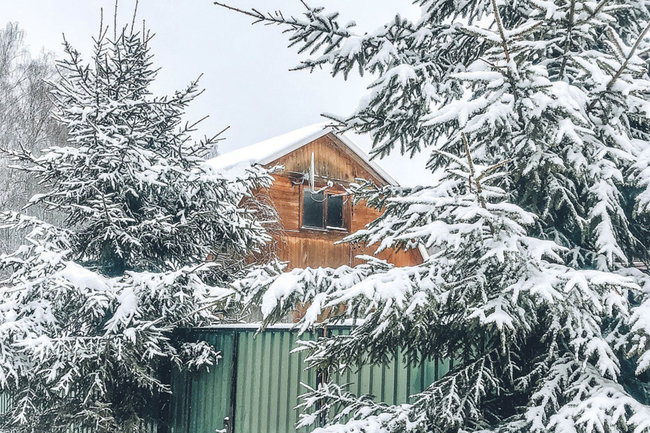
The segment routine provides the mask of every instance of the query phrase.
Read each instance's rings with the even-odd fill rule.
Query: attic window
[[[343,228],[343,197],[339,195],[329,195],[327,198],[327,217],[326,226],[336,228]]]
[[[303,197],[303,227],[323,228],[323,222],[325,198],[323,192],[313,194],[312,191],[305,189]]]
[[[302,226],[306,228],[327,229],[345,229],[343,210],[344,206],[343,197],[334,193],[320,192],[314,193],[306,187],[303,191],[302,222]]]

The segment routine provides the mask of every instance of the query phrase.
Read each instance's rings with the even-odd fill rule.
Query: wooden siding
[[[315,154],[315,170],[318,175],[335,181],[339,180],[347,182],[352,182],[357,178],[370,179],[379,184],[386,184],[365,161],[357,156],[332,134],[328,134],[287,154],[268,164],[268,166],[280,165],[284,166],[284,172],[308,172],[311,164],[311,153]]]
[[[279,258],[290,263],[288,268],[353,266],[361,263],[355,256],[363,254],[373,255],[375,248],[367,248],[353,247],[348,244],[335,244],[347,235],[360,229],[380,215],[378,211],[367,207],[362,203],[353,206],[351,198],[344,198],[344,219],[347,230],[322,230],[302,227],[301,215],[302,211],[303,189],[306,183],[299,174],[309,172],[312,152],[315,157],[316,181],[322,186],[329,180],[335,185],[327,190],[337,193],[344,193],[344,188],[359,178],[370,179],[379,185],[386,185],[386,181],[381,178],[367,163],[352,152],[332,134],[328,134],[272,162],[266,166],[282,165],[284,169],[274,175],[275,182],[269,191],[269,196],[279,215],[282,228],[275,236]],[[405,251],[384,251],[378,257],[400,266],[413,265],[423,261],[418,250]]]

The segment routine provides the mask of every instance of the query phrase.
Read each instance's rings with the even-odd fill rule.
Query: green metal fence
[[[316,387],[319,378],[314,370],[306,370],[303,353],[291,353],[299,336],[296,331],[285,328],[271,328],[256,335],[256,329],[224,327],[220,328],[193,330],[188,337],[194,340],[205,340],[221,351],[223,357],[218,364],[209,371],[196,374],[173,373],[172,380],[173,392],[170,403],[170,433],[212,433],[223,428],[229,433],[292,433],[298,431],[295,426],[298,416],[299,396],[306,391],[301,383]],[[358,395],[373,394],[377,400],[392,404],[407,403],[409,396],[422,390],[436,378],[446,373],[449,368],[448,363],[431,361],[415,366],[408,365],[402,359],[396,358],[386,365],[365,366],[356,371],[349,371],[343,376],[333,378],[336,383],[351,383],[350,390]],[[302,334],[300,340],[308,340],[317,338],[316,334]],[[337,328],[331,333],[347,333],[346,329]]]
[[[310,429],[297,430],[295,426],[300,414],[296,407],[300,403],[299,396],[305,392],[304,384],[315,387],[319,379],[315,370],[306,368],[304,352],[290,353],[296,346],[296,340],[314,340],[318,336],[312,332],[299,335],[296,331],[285,327],[273,327],[258,334],[256,329],[251,327],[223,327],[191,330],[183,337],[193,341],[207,341],[221,352],[223,358],[208,371],[194,374],[171,371],[172,396],[163,411],[167,419],[161,425],[148,425],[147,431],[162,433],[215,433],[218,429],[231,433],[303,433]],[[350,384],[350,390],[358,395],[371,394],[379,401],[391,404],[406,403],[410,396],[422,390],[429,384],[449,370],[449,362],[430,361],[417,365],[409,365],[397,357],[387,364],[376,366],[364,366],[333,378],[334,383]],[[8,409],[10,398],[5,394],[0,394],[0,414]],[[330,334],[346,334],[350,329],[342,328],[329,329]]]
[[[11,406],[12,401],[10,395],[5,392],[6,393],[0,393],[0,414],[2,414],[8,411]]]

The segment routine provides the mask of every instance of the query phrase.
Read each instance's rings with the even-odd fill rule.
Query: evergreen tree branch
[[[597,15],[609,0],[601,0],[585,19],[579,21],[578,24],[583,24],[587,22]]]
[[[279,10],[275,14],[269,13],[262,13],[256,9],[246,10],[235,7],[218,1],[214,1],[213,4],[240,14],[255,18],[252,24],[256,24],[261,22],[265,22],[269,24],[288,25],[295,29],[298,28],[309,29],[347,38],[352,35],[350,32],[324,27],[318,27],[308,23],[302,22],[295,18],[285,18]],[[302,3],[307,9],[311,11],[311,8],[303,1]]]
[[[650,22],[645,26],[644,30],[640,33],[635,42],[629,51],[624,61],[614,75],[608,82],[606,86],[606,91],[610,91],[616,82],[621,76],[627,67],[629,63],[643,39],[647,34],[650,30]],[[592,111],[599,99],[594,99],[588,106],[588,111]]]
[[[607,90],[611,90],[611,89],[615,83],[620,77],[625,69],[626,69],[629,62],[634,55],[636,51],[643,39],[650,30],[650,22],[640,34],[631,48],[625,60],[616,73],[611,79],[606,86]]]

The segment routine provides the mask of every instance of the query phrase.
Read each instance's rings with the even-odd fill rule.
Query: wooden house
[[[275,231],[277,254],[282,261],[288,262],[288,268],[353,266],[361,262],[356,257],[362,254],[373,254],[375,248],[359,248],[346,243],[336,244],[344,237],[362,228],[378,216],[378,212],[362,203],[355,205],[345,189],[357,179],[368,179],[381,186],[397,183],[390,175],[375,163],[354,143],[346,136],[322,125],[313,125],[218,156],[209,162],[212,166],[221,170],[237,170],[252,164],[259,164],[267,168],[282,166],[273,174],[274,180],[268,195],[280,219],[279,229]],[[423,252],[418,250],[408,251],[385,251],[377,256],[399,266],[411,265],[421,263]]]
[[[224,172],[232,170],[233,174],[253,164],[260,164],[266,167],[283,166],[273,176],[275,181],[266,194],[275,208],[280,220],[280,228],[274,232],[279,258],[289,263],[289,268],[320,267],[333,267],[358,264],[357,254],[372,254],[375,248],[358,248],[346,243],[334,244],[349,234],[361,228],[378,216],[378,212],[361,203],[354,205],[345,191],[349,184],[360,178],[373,180],[378,185],[396,184],[395,180],[371,160],[362,150],[346,137],[320,125],[314,125],[225,154],[210,161],[212,166]],[[297,429],[299,396],[305,392],[304,384],[314,387],[323,379],[316,370],[305,368],[305,352],[294,353],[296,339],[316,339],[325,332],[329,335],[348,332],[349,326],[331,326],[299,335],[290,323],[275,324],[258,333],[258,323],[232,323],[188,331],[187,338],[194,341],[206,341],[221,352],[222,360],[208,371],[196,375],[185,372],[173,372],[172,377],[172,396],[168,408],[170,433],[209,433],[221,428],[228,433],[301,433],[312,430],[305,428]],[[386,364],[365,366],[336,379],[339,383],[351,383],[351,390],[359,395],[370,394],[387,403],[398,404],[407,402],[410,395],[421,391],[433,380],[446,372],[451,364],[443,360],[428,360],[412,366],[404,359],[397,357]],[[402,266],[422,263],[424,251],[412,250],[406,252],[385,251],[378,257]],[[292,319],[297,319],[302,313],[299,309]]]

